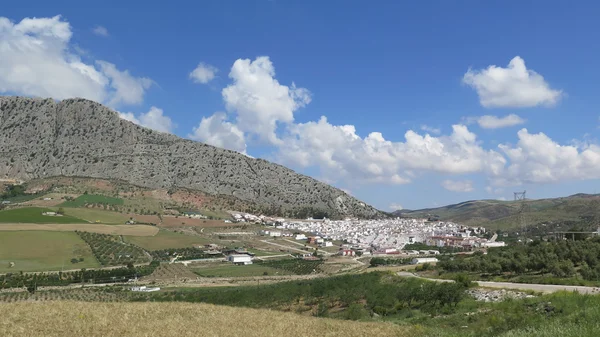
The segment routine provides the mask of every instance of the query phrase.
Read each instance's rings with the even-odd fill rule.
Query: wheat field
[[[4,303],[0,305],[0,330],[5,337],[50,337],[81,336],[89,337],[100,336],[106,337],[117,336],[153,336],[175,337],[196,336],[243,337],[342,336],[348,337],[379,336],[411,336],[408,328],[386,323],[348,321],[311,317],[268,310],[226,307],[206,304],[180,303],[94,303],[59,301],[55,302]]]

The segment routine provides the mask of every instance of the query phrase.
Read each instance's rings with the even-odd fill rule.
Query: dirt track
[[[115,225],[93,224],[24,224],[18,223],[12,224],[8,223],[6,224],[0,224],[0,231],[19,231],[23,230],[36,231],[73,231],[77,230],[105,234],[121,235],[142,236],[153,236],[157,234],[159,230],[157,227],[144,225]]]

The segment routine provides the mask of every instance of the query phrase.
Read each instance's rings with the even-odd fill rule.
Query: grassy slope
[[[42,212],[54,211],[50,209],[34,207],[29,207],[25,208],[19,208],[10,210],[0,211],[0,223],[29,223],[48,224],[55,223],[59,224],[80,223],[86,223],[86,221],[66,215],[61,217],[47,216],[42,215]]]
[[[159,250],[173,248],[181,248],[192,247],[195,245],[203,245],[211,242],[205,238],[177,233],[165,230],[160,230],[160,232],[154,236],[150,237],[130,236],[123,237],[126,241],[148,250]]]
[[[439,216],[441,220],[449,220],[475,226],[480,225],[496,229],[514,228],[519,226],[518,214],[521,203],[513,201],[485,200],[477,200],[436,208],[426,209],[403,212],[404,216],[422,216],[427,217],[428,214],[434,214]],[[569,197],[549,199],[527,200],[526,204],[529,209],[524,214],[529,225],[552,221],[577,221],[582,216],[600,216],[600,196],[594,195],[574,195]]]
[[[64,208],[65,214],[74,217],[78,218],[83,219],[89,222],[94,222],[99,221],[99,223],[110,224],[124,224],[130,218],[120,213],[96,209],[82,208]]]
[[[63,266],[64,262],[64,269],[74,269],[95,267],[99,266],[88,245],[79,238],[76,233],[64,232],[32,231],[8,231],[6,232],[0,232],[0,273],[22,271],[31,271],[60,270]],[[70,259],[83,257],[85,261],[75,264],[71,264]],[[9,262],[15,262],[15,267],[8,269]]]
[[[365,323],[307,317],[277,311],[226,307],[203,304],[175,303],[92,303],[70,302],[49,302],[45,303],[28,303],[0,304],[0,311],[4,313],[0,318],[0,324],[3,328],[3,336],[11,337],[46,336],[104,336],[156,336],[158,331],[160,336],[222,336],[268,337],[293,336],[344,336],[348,337],[377,336],[410,336],[408,328],[386,323]]]

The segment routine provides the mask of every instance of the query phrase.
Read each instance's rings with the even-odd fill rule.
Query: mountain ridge
[[[251,158],[243,154],[145,128],[120,118],[116,112],[98,103],[81,98],[67,99],[57,102],[51,99],[33,98],[13,96],[0,96],[0,177],[27,180],[52,177],[84,177],[121,180],[149,188],[186,188],[216,195],[228,195],[287,213],[303,208],[311,208],[335,217],[352,216],[367,218],[386,216],[384,213],[336,188],[277,164],[261,159]]]

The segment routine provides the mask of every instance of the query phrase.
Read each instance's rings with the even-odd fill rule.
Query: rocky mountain
[[[51,99],[42,99],[18,97],[0,97],[0,178],[29,180],[38,178],[59,177],[83,177],[117,179],[148,188],[186,188],[214,195],[225,195],[248,201],[285,214],[292,214],[298,210],[305,210],[306,215],[317,212],[324,213],[331,217],[354,216],[367,218],[383,216],[383,213],[335,188],[276,164],[260,159],[254,159],[242,154],[148,129],[119,118],[116,112],[98,103],[83,99],[69,99],[57,102]]]

